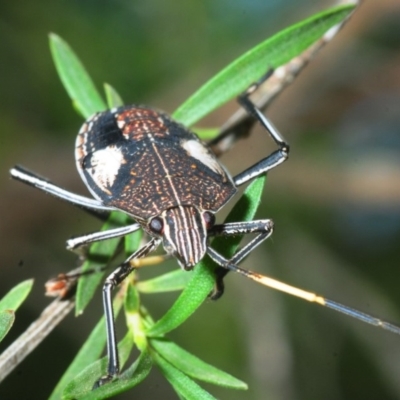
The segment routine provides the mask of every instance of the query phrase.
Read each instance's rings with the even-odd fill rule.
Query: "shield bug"
[[[104,284],[103,297],[106,319],[108,359],[107,375],[98,380],[95,386],[99,386],[118,376],[120,370],[115,336],[111,292],[119,284],[135,269],[135,261],[146,256],[162,244],[167,254],[174,256],[183,269],[190,270],[207,254],[222,268],[240,273],[262,284],[338,311],[400,335],[400,328],[381,320],[315,294],[296,288],[262,275],[239,268],[237,264],[273,233],[273,222],[268,219],[232,223],[216,224],[214,215],[232,199],[238,187],[267,172],[282,163],[288,158],[289,146],[282,136],[248,96],[270,75],[270,71],[258,82],[254,84],[238,98],[240,105],[261,124],[277,146],[277,150],[237,175],[232,177],[205,143],[188,129],[170,118],[167,114],[145,106],[124,106],[95,114],[84,123],[77,137],[75,155],[78,171],[95,200],[71,193],[17,166],[10,171],[12,177],[92,212],[123,211],[137,221],[131,225],[85,235],[67,241],[67,249],[74,249],[90,243],[126,235],[142,228],[151,239],[131,255],[109,275]],[[217,235],[251,234],[257,235],[228,261],[208,245],[208,238]],[[219,297],[222,291],[221,285],[214,297]],[[214,144],[223,138],[214,139]]]

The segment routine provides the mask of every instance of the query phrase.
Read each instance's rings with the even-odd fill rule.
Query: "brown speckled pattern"
[[[76,141],[76,155],[78,170],[92,193],[105,204],[122,210],[141,220],[146,220],[159,214],[164,210],[179,205],[192,205],[201,210],[217,211],[235,194],[236,189],[230,176],[219,163],[209,149],[195,135],[163,113],[141,106],[128,106],[96,114],[83,125]],[[117,149],[124,159],[118,167],[106,172],[111,179],[100,179],[106,165],[99,168],[96,153],[105,149]],[[206,154],[205,158],[195,158],[181,145],[188,141],[197,141],[195,148],[199,148]],[[207,160],[217,164],[218,169],[209,167]],[[109,186],[100,185],[99,182],[112,182]]]

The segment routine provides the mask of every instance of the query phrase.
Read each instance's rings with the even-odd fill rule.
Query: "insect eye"
[[[149,226],[150,230],[155,233],[158,234],[162,234],[163,228],[163,220],[159,217],[155,217],[150,221]]]
[[[203,213],[203,218],[206,224],[206,228],[209,229],[213,227],[215,223],[215,215],[212,213],[207,211]]]

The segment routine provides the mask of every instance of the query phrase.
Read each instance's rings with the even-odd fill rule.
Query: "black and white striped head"
[[[191,206],[178,206],[163,211],[161,215],[152,219],[149,224],[149,230],[153,233],[159,235],[163,238],[163,245],[166,252],[176,257],[181,267],[186,270],[192,269],[205,255],[207,246],[207,230],[213,226],[214,222],[214,215],[207,211],[201,211],[195,207]]]

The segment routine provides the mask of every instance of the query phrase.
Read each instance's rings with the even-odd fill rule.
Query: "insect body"
[[[133,217],[151,236],[162,236],[164,248],[176,257],[184,269],[190,269],[202,259],[206,250],[207,229],[213,220],[213,214],[221,208],[236,192],[236,187],[231,177],[205,144],[200,141],[198,137],[163,113],[145,107],[129,106],[115,109],[95,115],[84,124],[77,138],[75,152],[78,171],[93,195],[105,205],[124,211]]]

